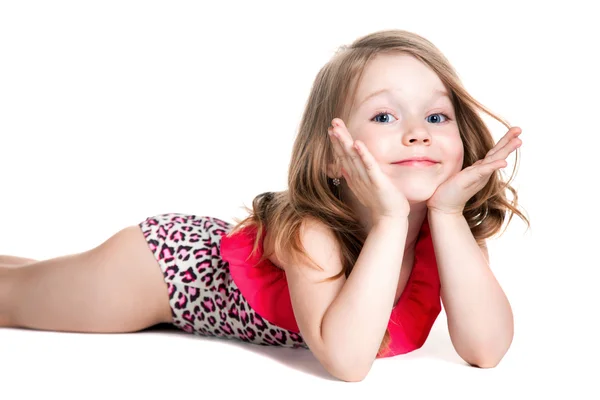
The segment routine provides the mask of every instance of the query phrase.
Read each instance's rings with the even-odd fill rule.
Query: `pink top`
[[[414,265],[407,283],[397,303],[392,310],[388,326],[391,337],[391,342],[387,353],[378,357],[389,357],[410,352],[419,348],[424,344],[437,317],[441,311],[439,276],[427,217],[421,228],[416,244]],[[296,333],[300,333],[295,319],[285,273],[286,272],[274,265],[267,259],[260,263],[258,261],[263,253],[264,231],[256,253],[249,259],[256,232],[256,227],[246,227],[230,237],[224,235],[221,240],[221,257],[228,262],[232,278],[251,307],[262,317],[275,325]]]

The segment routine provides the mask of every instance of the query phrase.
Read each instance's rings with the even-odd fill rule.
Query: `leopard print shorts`
[[[222,337],[261,345],[278,346],[296,348],[308,348],[300,334],[279,327],[264,319],[251,308],[229,273],[229,263],[221,258],[220,251],[221,237],[232,229],[233,225],[217,218],[176,213],[168,213],[149,217],[138,224],[142,231],[149,247],[159,264],[167,285],[174,326],[186,332],[198,335]]]

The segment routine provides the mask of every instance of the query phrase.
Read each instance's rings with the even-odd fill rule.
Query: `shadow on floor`
[[[170,324],[159,324],[141,331],[145,332],[158,332],[177,335],[190,340],[214,340],[234,346],[246,351],[250,351],[261,356],[268,357],[285,366],[326,380],[339,381],[328,373],[312,353],[306,349],[295,349],[254,344],[237,340],[189,334]],[[410,353],[394,357],[402,360],[421,359],[435,359],[457,365],[469,366],[458,356],[453,347],[447,332],[441,329],[433,329],[423,347]]]

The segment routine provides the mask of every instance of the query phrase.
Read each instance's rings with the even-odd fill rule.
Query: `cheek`
[[[452,142],[448,147],[449,150],[447,154],[448,156],[448,160],[452,167],[453,172],[461,172],[464,158],[464,150],[462,141],[459,138],[459,140]]]
[[[375,140],[372,136],[371,138],[367,137],[359,138],[359,140],[365,144],[368,150],[374,158],[379,162],[381,158],[381,155],[385,153],[385,149],[386,147],[383,140]]]
[[[462,169],[464,157],[464,151],[461,145],[454,154],[453,164],[454,164],[456,172],[460,172]]]

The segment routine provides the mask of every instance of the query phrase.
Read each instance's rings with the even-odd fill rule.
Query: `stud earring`
[[[338,178],[333,178],[333,185],[335,186],[339,186],[340,184],[340,179]]]

